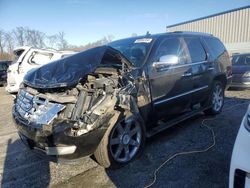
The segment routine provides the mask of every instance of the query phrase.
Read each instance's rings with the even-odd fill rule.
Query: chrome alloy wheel
[[[142,140],[142,129],[138,121],[136,121],[133,117],[129,117],[131,118],[121,121],[115,125],[114,129],[112,130],[109,142],[109,146],[111,154],[115,161],[120,162],[127,162],[131,160],[137,153],[140,147]]]
[[[219,84],[215,86],[213,93],[212,104],[212,108],[213,106],[214,111],[220,111],[223,105],[224,100],[223,89]]]

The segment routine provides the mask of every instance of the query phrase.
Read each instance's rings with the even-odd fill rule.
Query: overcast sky
[[[165,0],[129,0],[125,1],[113,0],[0,0],[0,28],[8,31],[20,26],[26,26],[30,28],[39,30],[49,35],[57,33],[59,31],[64,31],[67,39],[70,44],[81,45],[98,40],[104,36],[112,34],[117,39],[131,36],[131,33],[144,34],[148,31],[151,33],[161,33],[166,31],[166,26],[177,23],[240,7],[250,5],[250,0],[189,0],[183,1],[173,0],[169,1]]]

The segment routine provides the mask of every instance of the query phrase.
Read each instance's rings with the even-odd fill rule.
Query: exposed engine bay
[[[131,77],[122,75],[122,71],[114,68],[100,67],[93,73],[88,75],[83,79],[73,88],[45,89],[35,89],[24,85],[22,89],[20,90],[17,98],[16,109],[19,114],[30,123],[35,125],[38,128],[42,128],[50,132],[53,128],[54,121],[58,121],[65,120],[73,122],[73,126],[67,134],[71,136],[79,136],[104,125],[104,124],[108,125],[115,114],[125,110],[134,111],[138,110],[137,106],[135,102],[135,98],[137,95],[137,90],[133,80]]]

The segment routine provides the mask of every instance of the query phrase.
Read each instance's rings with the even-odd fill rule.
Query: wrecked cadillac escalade
[[[106,46],[96,47],[56,61],[31,71],[25,76],[24,81],[19,91],[13,107],[13,117],[21,139],[30,149],[44,154],[54,161],[74,160],[94,154],[96,161],[106,168],[113,167],[120,167],[134,159],[142,149],[146,138],[151,136],[201,112],[216,114],[221,112],[224,100],[224,91],[231,79],[231,63],[227,51],[219,39],[208,34],[184,32],[172,32],[163,34],[147,35],[114,41]]]

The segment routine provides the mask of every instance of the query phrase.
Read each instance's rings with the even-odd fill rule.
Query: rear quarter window
[[[207,37],[205,38],[204,38],[206,45],[207,43],[208,48],[211,53],[212,56],[216,58],[220,57],[226,50],[223,44],[219,39],[210,37],[209,38]]]

